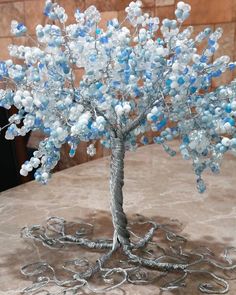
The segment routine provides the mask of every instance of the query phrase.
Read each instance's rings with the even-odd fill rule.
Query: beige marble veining
[[[226,246],[236,246],[236,183],[236,158],[228,154],[223,161],[221,174],[216,176],[205,172],[205,178],[207,185],[207,192],[200,196],[195,187],[195,178],[189,161],[184,161],[179,154],[174,158],[169,158],[160,146],[152,145],[140,148],[134,153],[127,153],[125,161],[125,210],[132,221],[137,213],[160,222],[177,219],[184,225],[182,234],[190,240],[193,246],[206,245],[212,248],[219,256]],[[95,230],[98,236],[111,236],[112,229],[109,211],[109,158],[98,159],[54,174],[53,178],[47,186],[43,186],[34,182],[29,183],[1,193],[0,200],[0,295],[8,295],[19,294],[22,289],[31,283],[21,275],[18,269],[27,262],[34,262],[40,260],[58,260],[62,263],[67,254],[60,251],[56,253],[31,242],[20,238],[20,229],[26,225],[41,224],[48,216],[57,216],[62,217],[71,222],[77,222],[81,220],[88,220],[96,225]],[[153,295],[159,294],[194,295],[201,294],[196,288],[194,280],[188,284],[186,288],[178,291],[160,293],[158,284],[145,286],[123,285],[121,290],[111,291],[111,295],[120,294],[132,295],[137,294]],[[70,252],[71,257],[91,254],[82,249]],[[231,281],[230,295],[236,295],[236,281]]]

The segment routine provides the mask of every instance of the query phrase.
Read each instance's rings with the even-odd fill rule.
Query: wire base
[[[161,291],[168,291],[181,288],[186,287],[186,280],[191,276],[201,275],[208,282],[203,282],[199,283],[198,288],[202,293],[211,294],[226,294],[229,290],[229,285],[228,280],[235,279],[230,276],[236,268],[236,264],[232,260],[230,256],[231,251],[236,250],[233,248],[227,248],[224,252],[224,258],[222,262],[215,261],[214,255],[209,248],[203,246],[193,250],[186,249],[186,239],[172,230],[169,225],[159,224],[152,221],[133,222],[128,229],[133,239],[129,246],[113,248],[113,241],[108,239],[98,239],[94,240],[87,238],[93,234],[93,225],[83,222],[79,224],[79,229],[73,234],[67,233],[65,220],[57,217],[50,217],[47,221],[46,226],[35,225],[30,227],[26,227],[22,229],[22,237],[41,243],[45,246],[52,249],[68,249],[70,245],[78,246],[93,250],[102,251],[106,251],[93,263],[86,258],[78,258],[65,261],[62,267],[63,275],[58,276],[58,270],[47,262],[42,261],[26,265],[21,268],[21,273],[25,276],[33,280],[33,284],[23,290],[21,294],[44,295],[58,295],[87,294],[82,291],[86,289],[90,292],[103,293],[119,288],[125,283],[138,284],[153,284],[158,282]],[[146,234],[142,238],[135,233],[135,227],[147,227],[149,224],[149,228]],[[56,286],[56,291],[50,291],[51,286]],[[156,233],[158,233],[158,242],[157,240]],[[98,288],[97,285],[104,285]],[[94,277],[96,281],[94,284]]]

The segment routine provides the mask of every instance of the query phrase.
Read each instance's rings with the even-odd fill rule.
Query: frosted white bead
[[[42,178],[45,180],[48,179],[49,175],[47,172],[43,172],[42,174]]]
[[[186,4],[182,1],[181,1],[177,3],[177,7],[180,9],[184,9],[184,8]]]
[[[35,169],[36,168],[39,166],[40,162],[41,161],[37,158],[33,158],[32,165]]]
[[[231,107],[233,111],[236,111],[236,101],[232,101],[234,102],[231,102]]]
[[[178,88],[179,86],[179,84],[175,81],[173,81],[171,85],[171,88]]]
[[[163,47],[158,47],[156,50],[156,54],[160,56],[164,56],[165,55],[165,51]]]
[[[16,104],[20,103],[21,101],[21,96],[17,95],[15,95],[13,99]]]
[[[123,107],[121,105],[117,105],[115,108],[115,111],[118,117],[122,116],[123,114]]]
[[[124,111],[127,115],[131,110],[131,106],[129,104],[125,104],[123,108]]]
[[[230,144],[230,139],[226,137],[223,137],[222,141],[221,142],[224,146],[228,147]]]
[[[232,129],[232,127],[230,123],[228,122],[227,121],[224,125],[225,130],[228,132],[230,132]]]
[[[90,144],[87,149],[87,154],[91,155],[89,156],[94,156],[96,153],[96,147],[95,149],[94,144]]]
[[[105,122],[105,120],[103,116],[98,116],[96,119],[96,123],[99,124],[104,124]]]
[[[29,172],[33,170],[33,168],[31,164],[26,164],[28,165],[25,165],[26,170]]]
[[[20,174],[23,176],[27,176],[28,175],[28,171],[24,169],[20,169]]]
[[[12,65],[13,65],[13,61],[11,59],[7,59],[9,60],[6,60],[6,66],[9,67]]]
[[[6,139],[9,140],[13,140],[15,138],[13,134],[8,131],[6,131],[5,136]]]
[[[56,130],[59,135],[63,133],[63,128],[59,127],[56,129]]]

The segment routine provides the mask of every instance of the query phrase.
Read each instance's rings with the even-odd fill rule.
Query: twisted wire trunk
[[[124,174],[124,167],[125,145],[125,141],[122,135],[118,135],[112,139],[111,144],[112,153],[111,158],[111,162],[110,169],[111,167],[110,182],[111,204],[111,208],[112,220],[114,228],[113,243],[113,249],[120,247],[130,248],[130,235],[127,229],[127,219],[123,209],[123,196]]]

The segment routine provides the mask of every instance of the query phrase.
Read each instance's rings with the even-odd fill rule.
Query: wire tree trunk
[[[125,145],[125,141],[122,134],[120,134],[113,138],[112,139],[112,145],[111,168],[110,184],[111,200],[111,211],[113,224],[114,228],[113,245],[113,249],[114,249],[120,246],[125,246],[129,248],[130,244],[130,235],[127,229],[127,219],[123,209],[123,196],[124,174],[124,167]]]

